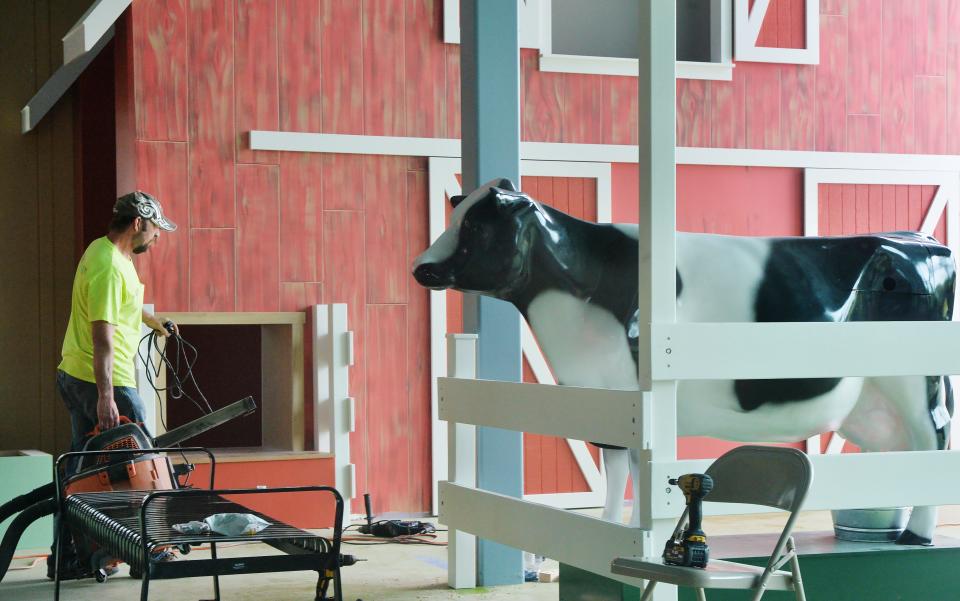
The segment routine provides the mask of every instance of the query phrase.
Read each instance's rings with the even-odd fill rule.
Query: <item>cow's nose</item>
[[[452,282],[449,277],[440,272],[436,263],[423,263],[415,267],[412,274],[419,284],[425,287],[433,289],[445,289],[451,286]]]

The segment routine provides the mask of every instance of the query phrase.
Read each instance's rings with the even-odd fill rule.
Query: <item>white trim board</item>
[[[819,35],[820,19],[819,0],[805,0],[805,47],[800,49],[792,48],[778,48],[757,46],[757,40],[771,0],[756,0],[752,9],[749,8],[749,0],[734,0],[734,18],[735,56],[737,61],[788,64],[819,64]]]
[[[431,360],[432,484],[433,490],[432,501],[434,514],[438,513],[437,482],[447,479],[448,433],[446,426],[439,418],[437,378],[447,376],[446,323],[446,291],[430,291]],[[559,177],[578,177],[595,178],[597,183],[597,213],[599,222],[610,222],[612,215],[612,179],[610,163],[523,160],[520,165],[521,175]],[[455,174],[462,172],[460,158],[431,156],[428,163],[429,222],[430,242],[436,240],[446,227],[446,197],[463,193]],[[568,444],[581,471],[591,490],[587,492],[533,495],[525,495],[524,499],[533,500],[551,506],[569,508],[594,507],[602,505],[604,484],[602,470],[598,470],[583,441],[569,440]],[[554,383],[551,375],[526,323],[521,320],[521,336],[524,354],[541,383]]]
[[[941,171],[960,172],[960,155],[864,153],[682,147],[676,149],[677,164],[700,165],[840,169],[860,169],[910,171]],[[374,136],[251,130],[250,135],[250,149],[255,150],[433,157],[459,158],[461,152],[460,139]],[[638,146],[628,145],[547,143],[539,142],[521,142],[521,155],[525,160],[624,163],[638,163]]]
[[[604,57],[552,54],[541,54],[539,60],[539,70],[543,72],[552,72],[609,75],[639,77],[639,59],[615,57]],[[732,81],[735,64],[731,62],[702,62],[676,61],[676,79],[686,79]]]

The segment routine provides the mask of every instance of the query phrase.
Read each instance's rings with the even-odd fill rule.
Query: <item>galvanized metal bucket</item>
[[[891,508],[831,510],[835,535],[840,540],[859,542],[895,542],[906,526],[912,509],[908,507],[893,507]]]

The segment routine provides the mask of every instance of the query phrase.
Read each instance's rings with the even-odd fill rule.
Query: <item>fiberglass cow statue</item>
[[[413,263],[413,275],[422,286],[437,290],[452,288],[507,300],[516,306],[529,324],[559,384],[638,390],[638,226],[589,223],[573,218],[520,193],[508,179],[487,183],[465,197],[454,196],[450,227]],[[762,322],[912,320],[951,320],[956,272],[950,250],[923,234],[901,233],[830,238],[759,238],[677,233],[677,320],[684,322]],[[949,378],[938,376],[686,381],[678,384],[678,433],[739,441],[796,442],[822,432],[837,431],[866,451],[946,449],[954,403]],[[628,453],[622,448],[602,448],[608,479],[604,520],[619,521],[627,475]],[[916,507],[899,544],[931,544],[936,519],[936,507]],[[628,459],[634,475],[634,498],[639,499],[636,454]],[[637,506],[630,523],[638,524]]]

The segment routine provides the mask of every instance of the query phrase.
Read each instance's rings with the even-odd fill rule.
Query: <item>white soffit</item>
[[[111,28],[133,0],[97,0],[68,32],[62,39],[63,44],[64,66],[74,60],[91,51]]]
[[[133,0],[97,0],[84,14],[62,39],[64,62],[43,85],[40,89],[21,110],[21,132],[25,134],[34,129],[39,122],[61,98],[114,35],[114,24]]]

